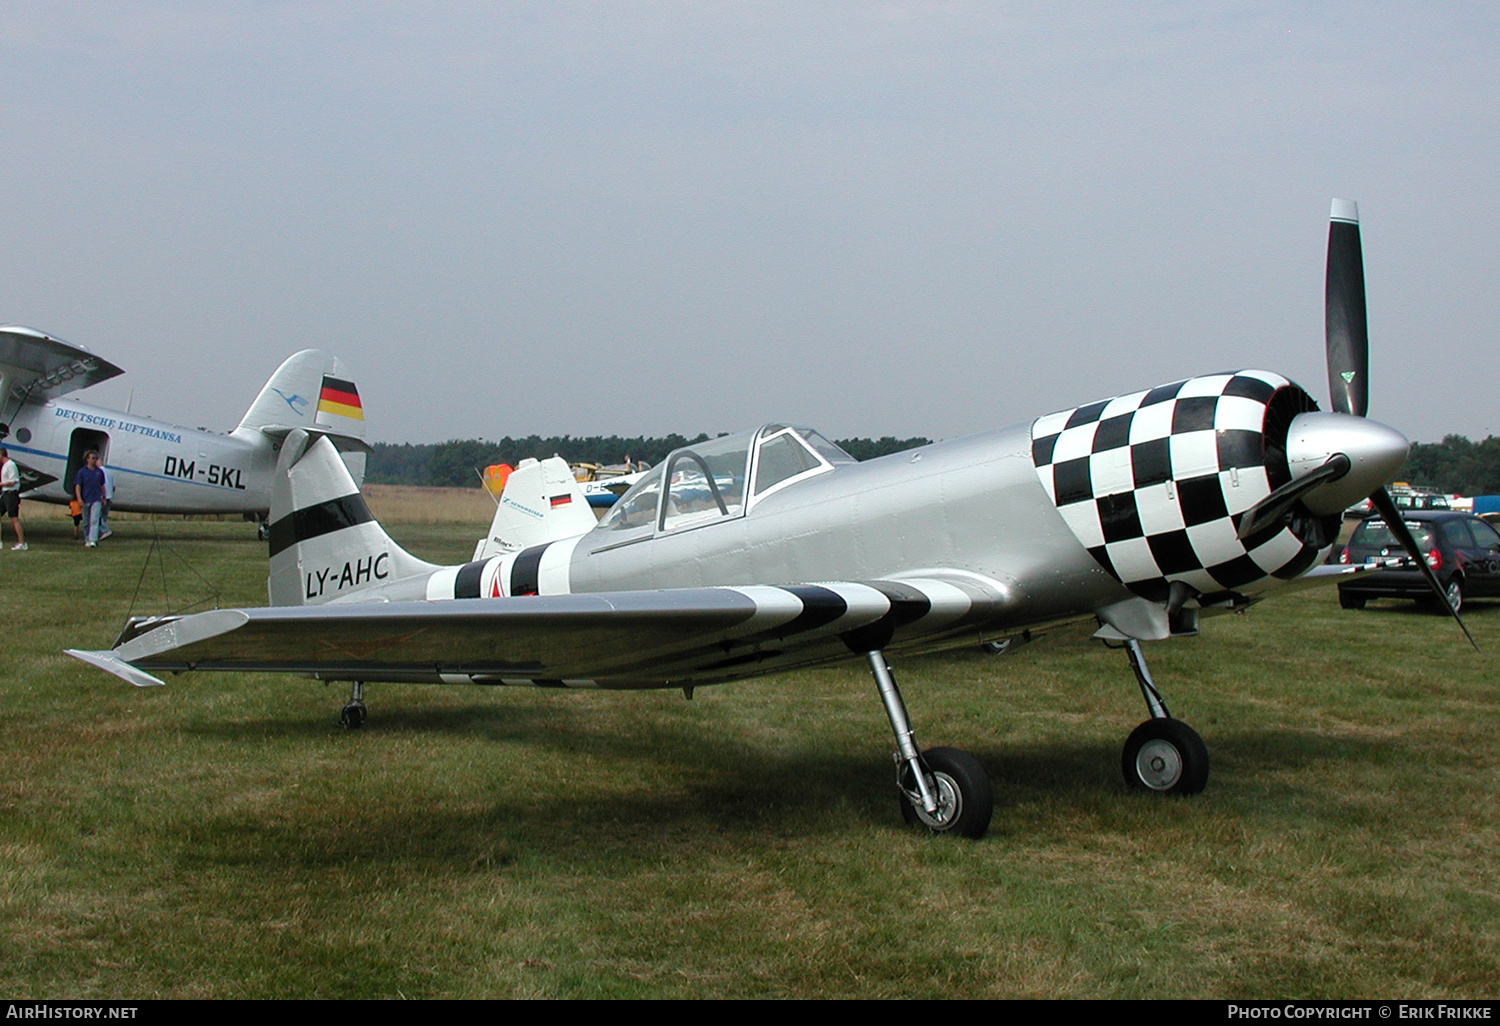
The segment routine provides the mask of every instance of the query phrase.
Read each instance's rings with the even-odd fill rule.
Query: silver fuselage
[[[568,591],[590,592],[725,585],[786,584],[971,574],[1004,593],[1038,620],[1123,596],[1120,588],[1077,542],[1040,486],[1031,459],[1028,426],[1018,425],[865,462],[842,465],[771,496],[746,515],[671,532],[597,529],[576,540],[568,565]]]

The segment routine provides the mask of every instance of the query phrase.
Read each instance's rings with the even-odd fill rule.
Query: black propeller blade
[[[1335,199],[1331,209],[1325,290],[1325,333],[1331,404],[1335,412],[1366,416],[1368,404],[1368,341],[1365,289],[1357,203]]]
[[[1331,206],[1325,293],[1326,354],[1333,412],[1364,419],[1368,406],[1368,336],[1364,274],[1357,203],[1335,199]],[[1345,456],[1334,451],[1320,467],[1281,487],[1246,512],[1239,529],[1242,538],[1268,526],[1286,513],[1290,506],[1324,482],[1336,481],[1350,471],[1351,457],[1358,458],[1352,448]],[[1385,487],[1377,487],[1369,497],[1437,597],[1449,611],[1477,652],[1478,646],[1458,612],[1451,608],[1440,584]]]
[[[1449,611],[1477,652],[1479,648],[1459,613],[1449,603],[1440,583],[1417,544],[1388,491],[1382,487],[1370,496],[1373,505],[1384,519],[1386,524],[1415,563],[1441,604]]]
[[[1350,459],[1341,454],[1335,454],[1317,470],[1288,482],[1257,503],[1243,515],[1236,534],[1241,539],[1247,539],[1270,527],[1292,508],[1305,493],[1324,482],[1340,478],[1350,470]]]

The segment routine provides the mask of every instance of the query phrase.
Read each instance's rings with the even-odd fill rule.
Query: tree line
[[[708,440],[707,433],[690,438],[676,433],[664,437],[568,436],[454,440],[438,443],[373,443],[365,477],[370,483],[459,487],[478,485],[477,471],[498,462],[515,466],[526,456],[541,459],[557,454],[570,462],[621,463],[626,457],[655,465],[675,448]],[[1428,485],[1444,492],[1463,495],[1500,494],[1500,438],[1490,436],[1477,443],[1461,435],[1448,435],[1439,443],[1415,443],[1398,478],[1415,484]],[[877,439],[862,438],[838,440],[837,444],[861,461],[931,443],[929,438],[885,436]]]
[[[1500,494],[1500,438],[1490,436],[1476,443],[1461,435],[1448,435],[1439,443],[1414,443],[1399,478],[1413,484],[1432,486],[1445,493],[1464,495],[1479,495]]]
[[[676,434],[658,438],[607,436],[566,436],[454,440],[438,443],[373,443],[364,478],[368,483],[452,487],[478,486],[480,470],[501,462],[515,467],[525,457],[544,459],[557,454],[570,463],[621,463],[627,458],[655,465],[676,448],[708,440],[710,436],[702,433],[691,438]],[[901,439],[887,436],[877,439],[849,439],[836,442],[858,460],[865,460],[931,443],[923,436]]]

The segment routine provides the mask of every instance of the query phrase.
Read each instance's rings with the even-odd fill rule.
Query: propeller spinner
[[[1326,355],[1333,413],[1307,412],[1293,418],[1287,441],[1287,461],[1293,478],[1246,512],[1237,531],[1245,539],[1278,522],[1299,504],[1314,515],[1329,516],[1368,496],[1436,595],[1452,615],[1477,651],[1478,647],[1458,612],[1450,607],[1440,585],[1385,486],[1405,460],[1410,444],[1398,431],[1366,418],[1368,404],[1368,338],[1365,290],[1357,205],[1352,201],[1335,199],[1331,207],[1325,292]]]

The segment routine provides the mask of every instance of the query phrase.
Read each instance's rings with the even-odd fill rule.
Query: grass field
[[[64,646],[105,647],[129,611],[159,613],[212,595],[223,605],[264,602],[264,552],[244,523],[129,519],[95,552],[76,547],[67,520],[29,519],[31,552],[0,552],[6,670],[0,700],[0,992],[8,998],[311,997],[1495,997],[1500,994],[1500,723],[1494,670],[1500,647],[1500,605],[1472,604],[1467,618],[1485,653],[1475,656],[1450,621],[1397,602],[1344,613],[1330,591],[1308,592],[1205,623],[1203,636],[1146,648],[1173,711],[1205,735],[1214,763],[1207,792],[1184,801],[1127,793],[1119,775],[1119,746],[1145,712],[1124,657],[1080,636],[1054,635],[1000,659],[968,651],[896,665],[922,743],[970,749],[993,775],[999,802],[991,835],[979,843],[924,836],[902,827],[892,784],[890,730],[860,664],[700,690],[691,702],[676,693],[607,693],[374,685],[366,690],[372,720],[360,733],[336,726],[346,689],[285,677],[193,675],[140,691],[61,655]],[[465,524],[388,524],[416,554],[444,563],[466,558],[487,514]]]

